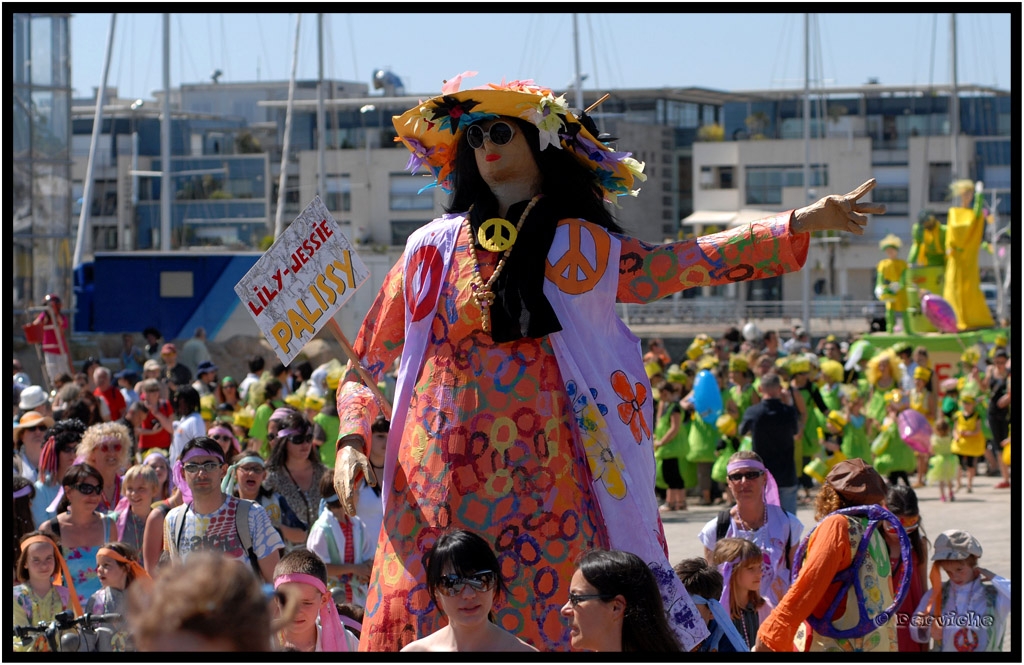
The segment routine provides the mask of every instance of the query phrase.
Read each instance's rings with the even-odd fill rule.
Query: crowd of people
[[[349,514],[335,489],[333,469],[340,426],[335,397],[342,371],[336,361],[312,370],[265,369],[262,357],[251,358],[245,380],[218,379],[211,360],[198,360],[197,382],[186,381],[171,345],[161,345],[161,365],[133,346],[127,336],[120,372],[88,360],[80,379],[48,393],[15,364],[14,465],[15,524],[14,625],[49,622],[61,611],[123,614],[109,647],[116,650],[184,648],[305,651],[356,650],[382,518],[379,483],[363,478]],[[925,348],[880,348],[826,336],[812,351],[809,337],[798,330],[787,340],[748,328],[727,331],[719,340],[698,335],[679,364],[672,361],[661,340],[651,340],[644,360],[656,398],[655,456],[662,515],[687,510],[686,498],[723,508],[701,531],[692,558],[679,560],[674,569],[710,629],[699,651],[787,650],[787,645],[909,651],[963,648],[965,638],[954,631],[888,624],[864,636],[829,641],[803,623],[809,617],[821,618],[842,587],[820,583],[854,564],[849,544],[871,530],[864,583],[882,591],[865,610],[880,613],[908,578],[899,611],[920,616],[970,610],[1006,618],[1010,582],[977,565],[982,546],[966,531],[945,531],[930,544],[921,525],[915,489],[935,482],[944,501],[970,491],[981,468],[1008,483],[1010,364],[1005,341],[963,352],[958,377],[937,382]],[[580,555],[558,612],[570,628],[570,649],[600,651],[679,651],[649,567],[628,552],[597,549]],[[447,620],[443,628],[406,644],[404,651],[529,651],[538,648],[495,623],[495,608],[510,591],[491,543],[470,530],[450,529],[432,543],[424,563],[431,609]],[[902,409],[919,410],[932,426],[930,454],[911,450],[896,431]],[[704,369],[715,376],[722,401],[721,415],[707,423],[694,406],[694,381]],[[213,610],[182,589],[182,579],[207,579],[212,567],[245,586],[209,592]],[[196,618],[220,612],[253,616],[266,630],[197,628]],[[380,473],[388,420],[376,416],[370,466]],[[885,505],[898,519],[899,527],[869,514],[843,515],[840,508]],[[1004,623],[966,642],[975,649],[999,650]],[[815,501],[816,521],[808,534],[795,513],[805,501]],[[14,641],[17,650],[46,651],[50,645],[42,638]],[[860,616],[855,605],[846,620],[848,630]],[[899,528],[909,537],[910,549],[900,549]],[[174,607],[155,606],[173,596]]]

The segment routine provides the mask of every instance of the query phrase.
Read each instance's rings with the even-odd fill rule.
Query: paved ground
[[[940,502],[938,487],[930,486],[917,490],[922,524],[926,534],[932,543],[941,531],[949,529],[967,530],[981,542],[984,552],[979,564],[998,574],[1012,579],[1011,555],[1019,555],[1019,524],[1013,524],[1011,501],[1018,500],[1014,490],[997,490],[992,488],[1001,478],[978,475],[975,480],[973,493],[967,494],[965,489],[957,493],[955,502]],[[670,554],[670,560],[673,564],[682,559],[702,555],[702,547],[697,537],[704,525],[716,516],[722,506],[704,507],[698,506],[696,497],[688,497],[689,511],[663,514],[663,521]],[[812,506],[801,506],[797,513],[807,533],[814,523]],[[1011,639],[1015,618],[1011,617],[1008,623],[1003,646],[1003,652],[1011,651]]]

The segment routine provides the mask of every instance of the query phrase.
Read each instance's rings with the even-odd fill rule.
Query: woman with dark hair
[[[654,245],[624,235],[604,204],[635,193],[644,165],[609,146],[585,113],[568,109],[565,99],[529,80],[459,91],[463,74],[448,81],[439,94],[393,119],[399,138],[411,150],[410,169],[426,165],[438,186],[452,194],[446,214],[412,233],[402,257],[388,274],[353,347],[376,383],[400,359],[383,478],[384,523],[369,593],[361,649],[387,650],[440,628],[433,617],[412,617],[408,608],[426,607],[420,540],[424,528],[473,526],[495,543],[512,528],[535,545],[508,551],[509,564],[523,573],[511,579],[507,625],[521,626],[520,636],[543,649],[562,650],[570,639],[565,626],[549,620],[543,593],[551,575],[567,580],[577,554],[597,545],[629,550],[662,571],[671,569],[663,549],[650,534],[660,532],[658,505],[648,483],[653,475],[651,387],[643,366],[639,341],[617,319],[615,302],[648,303],[688,288],[773,276],[800,268],[806,256],[811,230],[832,229],[861,233],[867,214],[883,207],[857,202],[874,183],[761,222],[694,240]],[[695,646],[707,633],[680,582],[672,575],[656,575],[678,637],[686,649]],[[370,416],[359,431],[340,434],[362,437],[364,455],[371,455]],[[341,386],[338,391],[338,414],[361,396]],[[340,472],[334,478],[356,483],[361,474]],[[353,494],[351,488],[337,488],[339,497]],[[546,526],[571,523],[568,532]],[[354,370],[345,381],[360,381]]]
[[[882,524],[883,534],[889,548],[890,563],[894,580],[900,579],[903,566],[911,565],[911,582],[907,593],[897,611],[904,616],[911,616],[928,589],[927,566],[929,551],[929,542],[923,531],[917,497],[913,488],[903,485],[894,485],[889,488],[886,498],[887,508],[898,518],[910,539],[911,547],[911,558],[909,562],[904,561],[901,555],[899,539],[895,526],[886,523]],[[897,629],[898,651],[903,652],[922,652],[928,650],[928,645],[918,643],[911,638],[909,626],[904,622],[898,622]]]
[[[500,572],[500,565],[490,545],[480,535],[461,529],[454,529],[441,534],[424,557],[427,591],[433,604],[448,621],[448,625],[401,648],[402,652],[534,652],[538,650],[494,623],[493,605],[508,591]]]
[[[300,547],[304,547],[311,527],[319,515],[320,495],[320,480],[326,469],[312,443],[312,424],[301,414],[293,411],[282,419],[281,427],[272,443],[271,452],[266,464],[267,476],[262,485],[269,491],[276,492],[281,498],[281,510],[280,529],[286,544],[286,552]]]
[[[35,494],[32,504],[33,520],[37,527],[55,515],[55,511],[50,511],[50,506],[60,492],[61,485],[60,481],[67,469],[74,463],[77,446],[86,431],[86,425],[78,419],[64,419],[56,422],[45,434],[45,441],[40,457],[39,478],[34,482]]]
[[[573,648],[601,652],[657,652],[666,653],[681,652],[680,647],[669,625],[658,585],[649,567],[636,555],[628,552],[612,550],[592,550],[581,555],[570,584],[568,600],[560,612],[570,623],[571,644]]]
[[[62,477],[64,496],[58,509],[56,517],[40,525],[40,531],[53,536],[59,544],[80,601],[83,605],[101,586],[98,576],[96,555],[104,543],[111,541],[116,537],[116,522],[107,515],[96,511],[102,500],[103,478],[100,472],[89,464],[73,464]]]

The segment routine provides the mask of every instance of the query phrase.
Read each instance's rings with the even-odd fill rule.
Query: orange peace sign
[[[580,295],[593,289],[601,279],[607,267],[611,244],[610,235],[599,231],[595,232],[595,228],[579,219],[566,219],[559,222],[552,248],[556,251],[566,244],[567,232],[567,246],[563,254],[553,263],[549,260],[546,265],[546,276],[565,293],[572,295]]]
[[[507,220],[495,217],[488,219],[481,224],[477,233],[477,239],[480,245],[485,249],[492,252],[502,252],[512,247],[516,240],[518,233],[516,227]]]

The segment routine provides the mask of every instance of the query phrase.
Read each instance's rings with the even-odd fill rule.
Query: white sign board
[[[282,362],[287,366],[302,349],[335,314],[369,276],[369,272],[318,195],[234,287],[236,293],[246,307]]]

